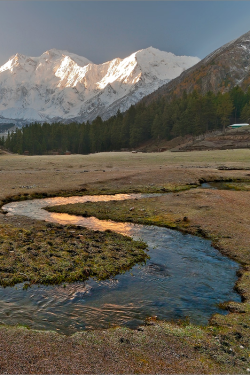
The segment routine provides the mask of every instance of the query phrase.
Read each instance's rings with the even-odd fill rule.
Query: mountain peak
[[[245,41],[245,40],[250,38],[250,31],[247,32],[238,38],[233,41],[233,42],[236,41],[241,41],[239,40]]]
[[[71,53],[66,50],[61,50],[53,48],[52,49],[45,51],[41,56],[41,58],[46,58],[50,60],[56,60],[64,58],[66,56],[70,57],[75,63],[81,67],[88,65],[88,64],[92,62],[86,58],[73,53]]]
[[[146,51],[151,53],[154,52],[160,52],[162,51],[154,47],[150,46],[144,49],[142,49],[142,51]],[[171,52],[166,52],[169,53]]]
[[[58,57],[64,55],[69,55],[70,53],[66,50],[60,50],[55,48],[51,48],[53,49],[50,49],[44,52],[41,56],[45,55],[51,57]]]
[[[187,56],[178,56],[171,52],[168,52],[160,50],[151,46],[141,50],[135,52],[136,57],[138,55],[147,55],[154,59],[154,56],[165,58],[168,56],[168,59],[185,59],[189,58],[194,59],[194,64],[198,63],[200,60],[201,59],[197,57]]]
[[[197,62],[197,58],[182,56],[176,56],[171,53],[161,51],[151,46],[146,49],[138,51],[123,59],[117,58],[103,64],[93,64],[90,60],[70,52],[53,48],[46,51],[39,57],[28,57],[19,53],[15,55],[4,65],[0,69],[0,116],[6,119],[10,118],[19,121],[53,121],[53,119],[69,121],[73,119],[77,121],[91,121],[98,115],[105,119],[115,114],[119,108],[121,112],[129,108],[131,104],[135,104],[143,97],[149,94],[165,83],[169,81]]]
[[[17,52],[14,56],[15,59],[24,59],[27,57],[25,55],[18,53]]]

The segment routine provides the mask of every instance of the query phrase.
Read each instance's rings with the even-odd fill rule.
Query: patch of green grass
[[[250,182],[248,181],[243,182],[245,181],[241,182],[236,182],[228,183],[224,183],[226,189],[238,191],[250,191]]]
[[[45,208],[51,212],[64,213],[81,216],[88,217],[94,216],[101,220],[106,220],[110,219],[119,222],[131,222],[139,224],[161,226],[184,231],[189,226],[189,222],[187,218],[180,219],[176,220],[175,215],[167,211],[163,212],[156,211],[153,203],[156,198],[151,197],[149,198],[144,198],[136,200],[132,200],[101,202],[91,202],[61,205],[60,205]]]
[[[146,249],[146,244],[139,241],[135,241],[128,237],[108,231],[105,232],[93,231],[80,227],[47,224],[27,230],[5,225],[0,225],[0,285],[5,286],[12,286],[18,283],[25,282],[25,288],[34,283],[47,284],[57,284],[65,282],[71,282],[88,279],[90,277],[95,277],[98,279],[105,279],[127,270],[135,264],[139,262],[144,262],[148,257],[144,250]]]

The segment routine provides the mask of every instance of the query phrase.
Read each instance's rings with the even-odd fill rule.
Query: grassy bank
[[[58,284],[64,282],[82,281],[92,277],[99,279],[104,279],[125,271],[130,268],[136,263],[145,261],[147,258],[145,251],[147,245],[139,241],[134,241],[130,238],[109,231],[104,232],[92,231],[81,227],[46,224],[41,223],[33,226],[29,229],[17,228],[12,225],[0,225],[0,285],[5,286],[12,286],[18,283],[26,282],[25,287],[35,283],[44,284]]]
[[[249,365],[250,347],[250,258],[248,225],[250,224],[249,217],[250,208],[249,195],[246,184],[241,184],[238,191],[224,190],[214,190],[196,189],[178,193],[171,193],[158,197],[134,200],[103,202],[88,202],[84,204],[78,204],[52,207],[48,208],[50,211],[63,212],[70,214],[88,216],[94,216],[100,219],[119,221],[127,221],[135,223],[163,226],[211,239],[214,246],[218,248],[222,253],[239,262],[242,266],[237,283],[235,287],[242,296],[243,303],[227,302],[221,306],[231,312],[226,316],[217,314],[211,318],[210,326],[199,329],[206,337],[210,344],[207,346],[203,344],[196,346],[196,350],[206,354],[220,363],[224,363],[229,370],[233,366],[240,365],[245,372]],[[216,344],[211,346],[214,336]]]
[[[231,312],[226,316],[218,314],[211,319],[211,324],[206,327],[192,326],[188,321],[179,323],[165,322],[149,319],[137,330],[121,328],[81,332],[69,337],[50,332],[35,331],[20,327],[12,327],[0,326],[0,373],[59,374],[121,373],[216,374],[247,374],[250,367],[250,315],[249,302],[250,278],[249,231],[250,227],[249,218],[250,206],[249,191],[218,191],[194,189],[180,192],[170,192],[161,197],[143,200],[121,202],[117,205],[109,205],[110,214],[106,212],[104,207],[88,208],[87,213],[98,216],[98,211],[113,219],[168,226],[211,239],[221,252],[242,264],[242,270],[238,276],[237,288],[244,299],[243,303],[226,303],[224,307]],[[147,154],[113,153],[86,155],[31,157],[13,155],[1,156],[0,191],[0,200],[5,203],[14,200],[38,198],[57,195],[100,194],[111,194],[121,192],[155,192],[163,188],[170,189],[191,184],[198,185],[200,180],[249,179],[249,171],[244,169],[249,166],[250,157],[249,150],[232,150],[228,151]],[[54,228],[23,217],[12,217],[0,213],[0,222],[1,228],[11,227],[11,242],[15,231],[39,231],[43,226],[47,237],[51,236],[52,243],[57,241],[57,235],[46,231]],[[44,241],[44,254],[54,254],[53,246],[46,244],[46,236],[35,237],[36,245]],[[65,236],[70,235],[78,237],[78,229],[72,233],[73,228],[67,228]],[[223,166],[231,169],[217,169]]]
[[[98,374],[102,373],[129,374],[223,374],[247,373],[247,363],[238,358],[247,359],[248,353],[247,348],[241,348],[238,341],[230,352],[231,344],[225,338],[221,338],[219,330],[215,328],[206,331],[191,325],[180,325],[149,320],[140,330],[133,330],[126,328],[115,328],[107,330],[86,331],[70,336],[64,336],[51,332],[45,332],[30,330],[20,327],[0,327],[0,342],[5,342],[1,347],[1,371],[5,373],[18,374],[22,373],[33,374]]]
[[[144,185],[133,187],[116,187],[101,188],[97,186],[90,188],[83,188],[75,190],[65,190],[53,191],[48,193],[44,192],[22,193],[7,196],[0,201],[0,208],[4,205],[11,202],[15,202],[27,200],[37,199],[41,199],[53,197],[65,197],[78,196],[95,195],[99,195],[130,194],[136,193],[147,194],[151,194],[175,192],[179,192],[191,189],[200,186],[197,184],[185,184],[181,185],[171,184],[166,184],[162,185],[150,185],[146,186]]]

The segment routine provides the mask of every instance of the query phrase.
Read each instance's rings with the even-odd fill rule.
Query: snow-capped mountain
[[[99,115],[105,120],[116,113],[118,109],[123,112],[144,97],[179,75],[185,70],[200,61],[198,57],[179,56],[150,47],[136,52],[124,59],[117,58],[111,61],[97,65],[85,58],[68,52],[54,49],[45,52],[39,57],[29,57],[19,54],[11,57],[7,63],[0,67],[0,122],[14,122],[21,124],[36,121],[83,121],[92,120]]]

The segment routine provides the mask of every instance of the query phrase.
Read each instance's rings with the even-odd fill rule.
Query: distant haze
[[[127,1],[85,1],[0,1],[0,65],[4,64],[10,56],[19,53],[29,56],[40,56],[44,51],[53,48],[69,51],[85,57],[98,64],[116,57],[123,58],[138,50],[146,48],[150,46],[179,55],[197,56],[201,59],[220,46],[242,35],[250,29],[250,2],[244,1]]]

